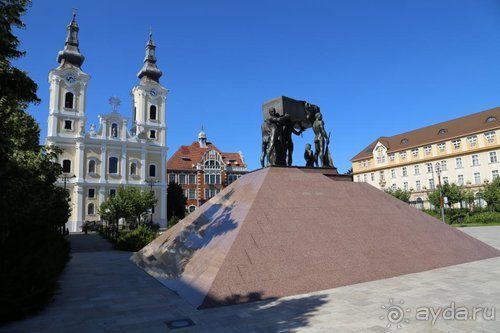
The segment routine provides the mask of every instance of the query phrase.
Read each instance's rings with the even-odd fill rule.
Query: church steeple
[[[146,48],[146,55],[144,60],[144,64],[142,68],[138,74],[138,77],[142,82],[143,78],[151,80],[159,83],[159,78],[163,75],[156,65],[156,61],[155,50],[156,47],[153,41],[151,30],[149,34],[149,39]]]
[[[76,21],[76,14],[77,13],[73,12],[73,17],[70,23],[67,28],[67,37],[65,42],[64,49],[58,53],[57,61],[62,65],[68,63],[80,68],[84,61],[84,56],[80,52],[79,47],[78,35],[79,29],[78,25]]]

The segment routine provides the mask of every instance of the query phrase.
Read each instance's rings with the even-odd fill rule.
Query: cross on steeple
[[[119,98],[117,96],[113,96],[109,98],[109,103],[112,107],[112,111],[115,112],[116,112],[117,109],[121,102]]]

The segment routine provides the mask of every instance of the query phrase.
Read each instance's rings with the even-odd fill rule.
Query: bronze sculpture
[[[306,167],[314,167],[314,163],[315,159],[314,157],[314,153],[311,148],[311,146],[310,144],[306,144],[304,155],[304,158],[306,162]]]

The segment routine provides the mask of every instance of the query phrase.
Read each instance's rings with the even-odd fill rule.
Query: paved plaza
[[[500,257],[381,280],[279,299],[204,310],[197,310],[129,261],[130,253],[111,250],[108,244],[95,234],[69,236],[72,243],[72,257],[60,279],[60,288],[53,303],[43,312],[28,319],[0,328],[0,332],[121,332],[289,332],[500,332],[500,315],[491,311],[500,311]],[[461,228],[461,230],[495,247],[500,249],[500,227]],[[468,310],[468,318],[475,309],[475,319],[463,320],[462,314]],[[181,328],[174,328],[183,321],[192,326]],[[436,315],[424,317],[427,312]],[[417,311],[420,315],[419,321],[416,317]],[[491,320],[494,314],[497,320]]]

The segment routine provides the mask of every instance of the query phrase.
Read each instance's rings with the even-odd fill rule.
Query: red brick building
[[[168,183],[175,182],[181,185],[187,198],[186,211],[191,212],[208,200],[248,171],[241,152],[231,153],[223,152],[210,142],[207,142],[206,134],[202,129],[198,136],[198,141],[194,141],[190,146],[181,146],[167,162],[167,179]]]

